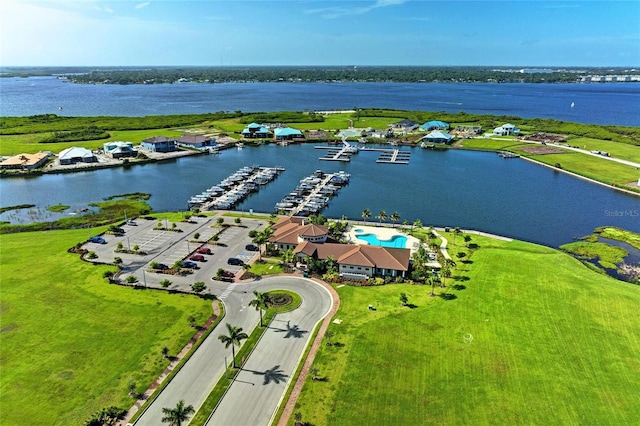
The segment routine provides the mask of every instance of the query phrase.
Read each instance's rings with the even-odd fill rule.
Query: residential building
[[[61,151],[58,155],[58,161],[60,165],[69,165],[79,163],[90,163],[97,162],[97,158],[91,150],[81,147],[71,147]]]
[[[521,130],[514,125],[510,123],[507,123],[503,125],[494,129],[493,133],[498,135],[505,136],[509,136],[511,135],[518,136]]]
[[[155,136],[143,140],[141,145],[142,149],[153,152],[171,152],[177,150],[177,144],[175,139],[162,136]]]
[[[449,124],[441,121],[433,120],[435,121],[431,121],[427,122],[420,126],[420,130],[426,131],[439,130],[448,130],[449,128]]]
[[[274,131],[274,135],[276,140],[281,141],[286,140],[290,140],[304,138],[303,134],[299,130],[288,127],[282,128],[276,128]]]
[[[4,161],[0,162],[0,169],[20,169],[29,170],[36,169],[43,166],[47,161],[49,157],[49,153],[40,152],[35,154],[21,154],[10,157]]]
[[[199,149],[205,148],[217,145],[215,139],[202,135],[182,135],[177,141],[178,145],[188,148],[192,148]]]
[[[114,141],[103,144],[103,149],[105,154],[113,158],[137,157],[137,151],[135,151],[131,142]]]
[[[285,217],[280,220],[271,227],[273,231],[273,235],[269,238],[269,242],[275,244],[277,249],[282,250],[287,250],[296,248],[301,242],[306,242],[323,243],[327,241],[328,235],[328,228],[324,226],[309,223],[307,218],[301,217]]]
[[[421,139],[423,143],[446,144],[451,144],[453,137],[446,132],[438,131],[433,131]]]
[[[419,124],[416,122],[408,119],[404,119],[400,121],[395,123],[391,124],[392,129],[396,132],[402,132],[406,134],[406,133],[411,132],[415,130],[419,127]]]
[[[272,135],[268,128],[264,126],[258,124],[254,122],[248,125],[241,133],[244,138],[270,138]]]

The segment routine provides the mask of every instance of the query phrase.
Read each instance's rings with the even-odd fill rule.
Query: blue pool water
[[[380,240],[376,235],[367,233],[368,234],[362,234],[356,235],[356,239],[362,240],[368,243],[369,245],[387,247],[402,248],[406,248],[407,237],[399,235],[395,235],[389,240]]]

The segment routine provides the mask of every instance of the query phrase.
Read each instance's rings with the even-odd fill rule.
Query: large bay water
[[[371,222],[381,209],[390,214],[396,211],[410,223],[419,218],[426,225],[471,228],[553,246],[557,246],[589,233],[597,226],[612,225],[640,232],[640,199],[519,159],[503,159],[494,153],[451,150],[442,152],[415,148],[401,148],[412,151],[410,165],[376,164],[377,152],[359,152],[349,164],[317,160],[324,153],[307,144],[284,147],[272,145],[227,150],[218,155],[191,157],[168,162],[71,174],[46,175],[34,178],[1,179],[0,184],[2,205],[35,204],[39,207],[31,210],[32,220],[54,219],[58,216],[44,211],[45,206],[61,203],[72,206],[71,210],[83,209],[89,203],[113,195],[134,192],[153,193],[149,203],[156,211],[172,211],[186,209],[189,197],[214,185],[244,165],[283,166],[287,169],[276,180],[245,200],[237,209],[246,211],[273,212],[275,203],[295,187],[299,180],[318,169],[330,172],[344,170],[352,174],[350,184],[342,189],[323,213],[328,216],[361,219],[361,213],[367,207],[372,213]],[[0,220],[16,219],[17,212],[7,212],[0,216]]]
[[[201,113],[223,111],[333,110],[372,107],[411,110],[458,112],[548,118],[585,123],[640,126],[640,83],[568,84],[536,84],[520,83],[506,84],[472,83],[241,83],[206,84],[187,83],[158,85],[81,85],[50,77],[32,77],[28,78],[0,78],[0,116],[25,116],[48,113],[73,116],[97,116],[101,115],[134,116]]]
[[[344,169],[352,174],[351,183],[341,191],[324,212],[327,216],[360,219],[362,210],[368,207],[375,216],[381,209],[390,214],[395,211],[410,222],[418,218],[426,225],[457,226],[476,229],[555,246],[589,233],[597,226],[612,225],[640,232],[640,199],[519,159],[505,160],[492,153],[452,150],[445,152],[414,149],[408,166],[375,164],[377,153],[361,152],[349,163],[322,162],[317,159],[322,153],[309,145],[269,146],[256,148],[232,149],[215,156],[184,158],[171,162],[70,174],[47,175],[29,178],[0,179],[0,206],[35,204],[36,208],[2,213],[0,220],[19,221],[53,220],[61,216],[47,211],[45,207],[60,203],[70,205],[73,212],[109,196],[133,192],[152,193],[149,203],[157,211],[185,210],[188,198],[215,184],[244,165],[283,166],[287,169],[278,179],[247,199],[238,209],[271,212],[276,202],[292,190],[300,179],[319,169],[330,172]],[[425,83],[254,83],[143,85],[77,85],[52,77],[0,78],[0,116],[23,116],[48,113],[78,116],[112,115],[133,116],[233,111],[328,110],[367,107],[494,114],[549,118],[586,123],[640,126],[640,83],[602,84],[483,84]]]

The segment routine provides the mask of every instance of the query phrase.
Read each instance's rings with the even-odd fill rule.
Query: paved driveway
[[[252,291],[266,291],[274,289],[288,289],[296,292],[302,296],[302,305],[290,313],[279,315],[260,341],[208,424],[241,425],[267,425],[275,412],[313,330],[316,324],[328,313],[332,303],[331,294],[320,285],[310,280],[296,277],[272,277],[245,284],[230,284],[224,298],[226,315],[222,322],[209,336],[135,424],[140,425],[161,425],[162,407],[173,407],[182,399],[198,410],[219,378],[224,374],[224,357],[230,362],[231,352],[218,339],[218,335],[226,332],[225,322],[240,327],[249,334],[259,321],[259,313],[247,305],[254,297]]]

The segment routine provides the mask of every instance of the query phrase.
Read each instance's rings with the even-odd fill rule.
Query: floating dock
[[[364,147],[359,149],[362,151],[375,151],[380,152],[380,156],[376,161],[376,163],[393,164],[401,164],[405,165],[409,163],[411,152],[409,151],[403,151],[399,149],[370,148]]]
[[[245,199],[250,193],[258,191],[260,186],[268,183],[275,179],[285,169],[282,167],[273,167],[245,166],[223,180],[218,184],[197,195],[192,196],[188,202],[189,209],[198,208],[202,210],[227,209],[231,209],[237,204]]]
[[[326,174],[318,169],[314,174],[302,179],[292,192],[286,196],[278,203],[274,206],[277,212],[285,212],[292,216],[300,215],[307,216],[313,214],[317,214],[325,208],[328,204],[329,198],[333,196],[338,192],[340,188],[348,183],[351,175],[342,171],[330,174]]]
[[[327,155],[323,157],[319,157],[319,160],[330,161],[335,161],[350,162],[350,160],[353,155],[358,153],[359,149],[356,145],[352,145],[347,142],[344,136],[342,140],[343,146],[339,148],[328,146],[315,146],[314,149],[324,149],[328,150]]]
[[[513,158],[518,158],[521,157],[517,154],[511,152],[505,151],[501,151],[497,154],[501,157],[506,159]]]

